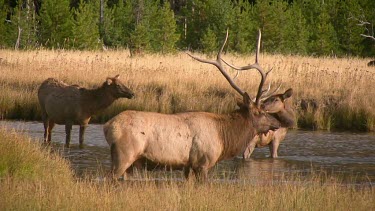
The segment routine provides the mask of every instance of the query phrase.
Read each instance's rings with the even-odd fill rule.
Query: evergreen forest
[[[166,54],[184,50],[200,51],[209,54],[216,51],[223,40],[225,36],[226,29],[229,29],[229,39],[227,51],[242,54],[250,53],[254,51],[258,29],[262,30],[262,51],[273,54],[303,55],[310,56],[336,56],[340,57],[349,56],[373,57],[375,53],[374,25],[375,21],[375,0],[215,0],[0,0],[0,48],[13,49],[54,49],[89,50],[114,49],[129,49],[131,54],[156,53]]]

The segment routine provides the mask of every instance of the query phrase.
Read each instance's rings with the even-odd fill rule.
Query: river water
[[[222,161],[211,170],[210,175],[211,180],[244,181],[259,183],[265,183],[285,181],[294,182],[303,178],[319,175],[326,179],[334,178],[346,183],[365,185],[375,185],[375,134],[366,133],[332,132],[290,130],[279,148],[279,157],[275,159],[268,158],[269,154],[268,148],[256,148],[250,159],[245,161],[238,157],[230,160]],[[77,175],[108,172],[110,168],[110,151],[103,134],[102,125],[90,124],[85,133],[85,146],[82,150],[78,146],[78,126],[73,126],[71,146],[68,150],[64,147],[65,139],[65,133],[64,126],[58,125],[54,128],[52,136],[52,146],[55,151],[59,151],[61,155],[69,160]],[[5,121],[0,121],[0,126],[4,125],[9,128],[13,128],[34,138],[42,143],[43,135],[43,124],[39,122]],[[170,179],[183,180],[183,175],[181,171],[158,170],[152,171],[136,171],[131,178],[140,179],[146,177],[150,179]]]

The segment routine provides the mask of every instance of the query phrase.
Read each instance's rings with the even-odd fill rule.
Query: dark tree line
[[[372,25],[375,21],[375,0],[266,0],[262,1],[230,0],[0,0],[0,48],[28,49],[41,48],[87,49],[112,48],[128,48],[133,53],[152,52],[167,53],[183,49],[199,50],[206,53],[210,53],[216,50],[225,36],[225,31],[229,27],[230,35],[228,50],[239,53],[248,53],[254,50],[257,31],[260,27],[263,33],[262,43],[264,50],[270,53],[309,55],[360,56],[373,56],[375,52],[375,41],[360,35],[366,34],[373,35],[374,29]],[[370,23],[364,27],[363,22]]]

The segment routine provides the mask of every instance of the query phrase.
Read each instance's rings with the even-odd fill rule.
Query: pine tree
[[[137,54],[143,54],[144,52],[151,51],[152,47],[150,43],[151,36],[153,28],[150,27],[150,21],[153,16],[157,11],[157,3],[151,0],[133,0],[132,5],[133,3],[133,12],[135,24],[135,28],[130,35],[129,45],[129,49],[132,55]]]
[[[302,7],[303,12],[305,16],[307,23],[307,27],[309,32],[309,38],[308,53],[314,55],[332,55],[332,53],[336,55],[338,52],[338,46],[339,46],[336,32],[332,23],[332,19],[329,12],[330,9],[328,4],[318,1],[310,1],[306,2],[302,1],[304,3]]]
[[[0,0],[0,47],[5,46],[6,40],[5,42],[6,38],[5,34],[6,30],[5,24],[6,22],[6,12],[4,10],[4,0]]]
[[[143,19],[142,21],[137,24],[135,30],[131,33],[130,38],[130,44],[129,49],[132,55],[142,54],[150,49],[150,38],[148,33],[149,27],[148,29],[149,24],[148,24],[147,20]]]
[[[206,54],[210,55],[217,51],[218,50],[217,37],[213,30],[209,27],[203,35],[201,42],[203,47],[203,52]]]
[[[368,24],[362,26],[363,30],[361,34],[370,36],[375,37],[375,14],[374,10],[375,6],[375,1],[371,0],[362,0],[359,2],[363,10],[361,15],[358,19],[362,21],[366,21]],[[375,53],[375,40],[372,39],[368,37],[367,37],[363,40],[362,44],[364,47],[362,53],[362,55],[372,57],[374,57]]]
[[[75,17],[73,24],[72,31],[73,39],[72,43],[72,47],[76,49],[96,49],[100,46],[99,29],[98,25],[99,17],[99,8],[95,8],[94,2],[86,3],[82,0],[80,0],[78,9],[72,9]]]
[[[15,49],[22,48],[32,48],[37,46],[37,22],[36,18],[34,1],[28,0],[20,0],[15,10],[14,14],[11,18],[12,23],[13,23],[15,28],[14,33],[14,37],[18,37],[17,38]],[[19,40],[18,38],[19,35]]]
[[[48,47],[57,48],[64,48],[69,47],[72,33],[73,20],[70,11],[69,0],[44,0],[42,4],[40,12],[40,43]]]
[[[208,27],[215,34],[219,41],[224,39],[226,30],[232,26],[234,21],[234,8],[231,0],[221,0],[219,4],[217,0],[198,0],[196,1],[189,1],[187,5],[187,9],[189,12],[187,16],[187,34],[185,43],[190,47],[197,49],[203,46],[202,39],[205,33],[209,32]]]
[[[127,1],[126,5],[122,0],[121,0],[111,8],[107,7],[105,8],[104,19],[103,32],[104,30],[103,39],[105,46],[120,47],[126,47],[130,44],[130,40],[131,34],[135,29],[135,17],[133,13],[133,5],[132,1]]]
[[[7,20],[7,12],[9,11],[9,7],[8,6],[5,2],[5,0],[0,0],[0,48],[9,47],[10,47],[12,42],[9,36],[9,34],[13,34],[11,33],[12,29],[12,25],[10,22],[10,20]]]
[[[332,52],[335,56],[336,55],[338,48],[338,42],[336,33],[334,28],[331,22],[331,19],[328,12],[328,7],[324,4],[322,4],[320,8],[320,13],[317,18],[315,26],[316,26],[315,34],[315,38],[316,38],[312,43],[312,51],[318,55],[332,55]]]
[[[256,39],[257,27],[256,21],[254,17],[253,8],[251,4],[247,1],[240,1],[234,8],[234,21],[232,29],[228,32],[230,33],[233,41],[230,47],[235,51],[241,53],[247,53],[252,52],[255,48],[255,44],[254,40]]]
[[[306,20],[303,14],[301,7],[301,3],[298,1],[294,1],[292,5],[288,9],[285,13],[284,18],[284,23],[280,26],[282,30],[280,35],[282,39],[280,43],[280,52],[285,54],[295,54],[306,55],[308,46],[309,33],[307,30]]]
[[[166,1],[163,6],[159,7],[156,13],[151,14],[150,19],[151,36],[150,43],[153,51],[155,52],[168,53],[174,51],[176,43],[179,37],[176,33],[176,22],[173,11],[170,8],[170,4]]]
[[[348,0],[340,2],[339,8],[337,19],[338,24],[336,28],[338,37],[340,44],[340,50],[346,55],[359,55],[362,51],[364,47],[361,43],[363,41],[363,37],[359,36],[363,30],[361,26],[359,26],[355,18],[360,16],[362,12],[362,9],[360,5],[358,0]]]
[[[282,48],[280,44],[282,41],[282,37],[280,36],[282,33],[282,28],[286,21],[286,16],[285,12],[287,8],[287,2],[282,0],[278,0],[272,1],[268,0],[266,1],[261,1],[256,4],[256,9],[258,13],[258,20],[259,26],[262,31],[262,44],[264,51],[275,52],[281,52]]]

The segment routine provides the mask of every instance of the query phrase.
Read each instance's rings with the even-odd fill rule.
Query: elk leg
[[[201,167],[197,167],[199,168],[194,168],[193,170],[195,174],[196,178],[199,182],[204,182],[208,180],[208,172],[207,168]]]
[[[80,125],[79,136],[79,147],[82,148],[83,148],[84,136],[85,131],[87,127],[87,125]]]
[[[66,140],[66,147],[69,148],[70,146],[71,137],[72,123],[67,123],[65,124]]]
[[[269,148],[270,152],[272,158],[277,158],[278,156],[277,152],[278,150],[279,142],[275,140],[274,140],[269,144]]]
[[[243,153],[243,159],[249,159],[251,155],[255,148],[255,144],[251,144],[253,143],[249,144]]]
[[[125,154],[120,145],[116,144],[117,143],[112,143],[111,147],[111,151],[112,171],[112,175],[113,179],[126,179],[126,171],[136,160],[135,155],[134,157],[131,153],[129,154]]]
[[[144,169],[147,169],[147,165],[146,165],[145,161],[141,160],[143,159],[139,159],[132,163],[132,165],[130,167],[126,169],[126,175],[131,175],[131,176],[135,175],[140,171]]]
[[[48,143],[52,140],[49,139],[49,121],[48,119],[44,119],[43,121],[44,127],[44,143]]]
[[[261,135],[256,135],[248,144],[246,148],[243,153],[243,159],[249,159],[254,150],[257,143],[260,142],[261,138]]]
[[[184,175],[187,181],[188,179],[189,181],[190,174],[190,170],[191,170],[190,166],[186,166],[188,167],[184,167]]]
[[[41,108],[42,112],[41,112],[44,128],[44,143],[47,143],[51,141],[48,137],[49,135],[48,128],[49,130],[49,119],[47,114],[44,108],[45,107],[41,105]]]
[[[49,120],[48,129],[47,128],[48,137],[47,135],[48,139],[49,144],[51,141],[51,136],[53,127],[54,129],[55,123],[51,120]]]

